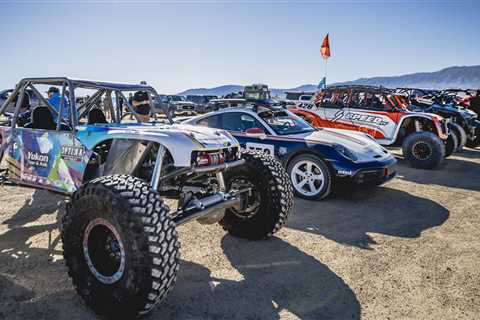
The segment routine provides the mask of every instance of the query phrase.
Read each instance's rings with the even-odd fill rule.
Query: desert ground
[[[400,158],[398,177],[380,188],[342,192],[324,201],[312,202],[296,199],[294,210],[285,228],[269,240],[254,242],[237,239],[226,234],[218,225],[204,226],[195,222],[179,227],[181,250],[181,265],[177,284],[171,295],[145,319],[153,319],[450,319],[480,319],[480,150],[467,149],[445,161],[442,168],[432,171],[412,169]],[[96,319],[95,315],[86,308],[75,292],[64,267],[58,225],[65,208],[62,198],[43,191],[0,185],[0,319]]]

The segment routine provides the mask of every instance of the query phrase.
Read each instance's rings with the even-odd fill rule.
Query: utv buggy
[[[480,145],[480,121],[477,114],[471,110],[459,105],[463,100],[456,95],[469,91],[463,90],[426,91],[428,90],[409,88],[400,88],[395,91],[406,96],[411,110],[416,111],[434,113],[446,118],[450,119],[449,128],[452,134],[456,136],[459,145],[458,150],[461,150],[465,145],[474,148]]]
[[[126,97],[125,92],[146,92],[151,106],[155,103],[156,91],[151,86],[122,84],[62,78],[24,78],[1,107],[0,139],[1,143],[0,156],[8,168],[1,173],[3,178],[14,184],[49,190],[67,196],[67,209],[62,221],[61,234],[66,265],[78,293],[95,312],[109,318],[126,319],[147,313],[168,294],[174,285],[179,264],[179,245],[175,226],[194,220],[204,224],[218,223],[232,235],[253,240],[269,237],[283,226],[292,207],[292,189],[289,179],[280,163],[265,154],[241,151],[238,143],[227,131],[183,125],[142,123]],[[31,111],[31,121],[22,127],[17,124],[25,90],[31,90],[42,103]],[[54,105],[41,94],[38,86],[59,86],[61,94],[60,105]],[[75,94],[87,90],[95,92],[77,109]],[[6,115],[5,108],[18,96],[13,115]],[[175,199],[179,205],[171,211],[163,200],[167,198]]]
[[[389,146],[401,146],[405,158],[413,167],[429,169],[436,167],[442,162],[444,158],[456,150],[457,142],[449,135],[448,120],[434,114],[409,111],[406,104],[395,95],[392,91],[382,87],[364,86],[335,86],[318,91],[314,98],[314,104],[306,107],[317,115],[316,122],[318,126],[360,131],[368,133],[382,145]]]

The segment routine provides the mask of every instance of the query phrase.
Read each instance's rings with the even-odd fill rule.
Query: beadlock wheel
[[[147,313],[165,298],[174,286],[179,265],[179,244],[174,223],[169,216],[169,209],[156,191],[151,189],[149,184],[138,178],[125,175],[112,175],[95,179],[82,186],[73,194],[66,213],[62,218],[62,238],[64,258],[69,274],[78,293],[92,310],[103,317],[113,319],[131,319]]]
[[[249,189],[246,207],[244,210],[239,210],[232,208],[230,209],[232,213],[242,219],[248,219],[252,217],[257,213],[260,208],[261,203],[262,199],[261,198],[261,194],[258,190],[253,183],[249,182],[247,177],[239,177],[234,179],[231,183],[231,188],[239,190],[249,188]]]
[[[432,150],[429,144],[422,141],[420,141],[415,143],[412,147],[412,153],[416,159],[420,160],[424,160],[428,159],[431,155],[432,154]]]
[[[112,284],[118,281],[123,275],[125,268],[125,250],[122,241],[118,232],[113,225],[106,220],[101,218],[97,218],[89,223],[85,230],[83,242],[83,249],[85,258],[87,265],[94,276],[101,282],[105,284]]]

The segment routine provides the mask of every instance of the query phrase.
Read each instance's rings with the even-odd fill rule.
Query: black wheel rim
[[[244,177],[240,177],[233,180],[231,184],[231,189],[241,190],[244,189],[249,188],[249,189],[246,207],[244,210],[239,210],[232,208],[231,211],[237,216],[242,219],[248,219],[256,215],[260,208],[261,202],[261,195],[256,187],[248,178]]]
[[[89,268],[93,275],[101,282],[105,284],[112,284],[120,280],[123,275],[125,268],[125,250],[119,234],[115,227],[111,223],[106,220],[101,218],[97,218],[89,223],[86,228],[84,233],[83,244],[84,257]]]
[[[422,142],[418,142],[413,145],[413,152],[412,152],[415,158],[419,160],[424,160],[429,159],[433,152],[431,147],[428,143]]]

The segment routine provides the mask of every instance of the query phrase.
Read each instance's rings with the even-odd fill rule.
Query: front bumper
[[[394,178],[397,172],[397,162],[393,156],[381,161],[376,161],[365,163],[348,163],[350,164],[342,163],[334,163],[333,165],[335,172],[335,180],[340,181],[347,182],[356,184],[379,185],[384,183]]]
[[[353,181],[357,184],[379,185],[384,183],[392,179],[396,176],[397,171],[396,164],[388,166],[372,169],[361,170],[353,177]]]

